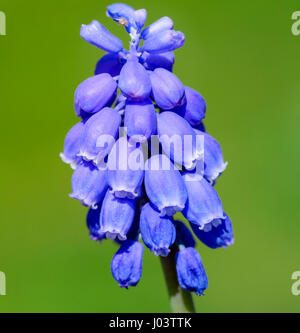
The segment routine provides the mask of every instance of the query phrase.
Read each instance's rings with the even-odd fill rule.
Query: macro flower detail
[[[96,208],[98,203],[101,202],[105,194],[105,192],[108,186],[107,181],[106,170],[100,170],[96,167],[90,162],[82,161],[76,168],[73,174],[72,179],[72,187],[73,191],[70,197],[79,200],[85,206]]]
[[[108,52],[118,52],[122,50],[122,41],[109,32],[108,30],[97,21],[93,20],[89,25],[82,25],[81,28],[80,34],[82,38],[91,44],[96,46]]]
[[[196,134],[204,136],[204,152],[203,156],[204,162],[204,177],[212,184],[214,184],[217,178],[223,173],[226,168],[228,163],[224,161],[223,156],[222,149],[220,145],[213,137],[206,133],[202,131],[194,129]]]
[[[107,239],[114,239],[125,240],[127,239],[126,235],[132,225],[134,219],[135,211],[135,201],[127,198],[119,198],[114,195],[110,190],[108,190],[103,201],[100,216],[100,228],[99,232],[105,234]]]
[[[167,15],[145,27],[148,12],[144,9],[135,9],[125,4],[118,3],[107,6],[107,16],[124,27],[130,38],[129,48],[125,49],[121,40],[108,31],[98,20],[81,27],[80,34],[84,40],[106,52],[97,62],[93,76],[85,80],[75,89],[74,108],[79,120],[70,130],[65,137],[62,160],[73,168],[71,197],[80,201],[82,205],[88,207],[86,223],[91,239],[100,243],[112,240],[119,247],[111,262],[111,273],[120,286],[126,288],[137,285],[141,278],[142,270],[144,245],[160,259],[164,270],[173,270],[170,276],[178,278],[171,282],[180,291],[180,287],[197,295],[203,295],[208,286],[208,281],[201,257],[197,251],[195,237],[212,249],[233,245],[233,231],[230,219],[223,209],[222,203],[214,185],[226,168],[220,144],[206,131],[203,121],[206,115],[206,102],[203,96],[192,88],[185,86],[173,72],[175,58],[173,50],[184,46],[185,38],[183,33],[174,29],[174,22]]]
[[[120,287],[127,288],[130,286],[136,286],[140,280],[142,273],[143,250],[143,245],[140,243],[135,241],[127,240],[121,246],[113,258],[111,264],[111,271],[113,276],[115,280],[119,283]]]
[[[186,169],[190,169],[195,167],[195,163],[199,160],[202,154],[201,145],[197,141],[197,137],[193,129],[186,120],[175,113],[166,111],[158,115],[158,130],[159,140],[165,153],[169,156],[171,160],[179,165],[183,165]]]
[[[200,180],[196,179],[191,179],[189,175],[186,172],[183,176],[188,195],[188,199],[184,208],[183,213],[184,217],[191,223],[195,224],[200,228],[204,228],[206,224],[210,223],[216,219],[224,219],[224,214],[222,204],[220,199],[215,189],[202,177]]]
[[[227,248],[226,247],[233,244],[234,240],[233,235],[233,231],[231,221],[225,212],[224,214],[224,218],[213,221],[212,224],[213,226],[208,230],[200,230],[195,224],[191,223],[191,226],[195,234],[204,244],[213,249],[221,247]]]
[[[101,233],[100,230],[100,219],[101,205],[98,205],[98,206],[96,209],[90,208],[88,212],[86,220],[87,226],[89,230],[90,237],[91,239],[96,241],[100,241],[105,238],[105,234]]]
[[[107,180],[113,194],[119,198],[126,198],[134,199],[140,194],[144,176],[144,172],[143,168],[144,162],[143,153],[140,146],[137,148],[135,144],[131,144],[126,137],[122,137],[117,140],[109,155],[107,164],[108,168],[107,173],[108,173]]]
[[[101,57],[96,66],[95,71],[95,75],[106,73],[110,74],[113,77],[118,76],[123,66],[122,60],[118,53],[108,53]]]
[[[156,114],[155,109],[150,99],[146,99],[146,100],[138,102],[134,101],[129,101],[126,103],[124,119],[124,125],[127,130],[127,134],[133,141],[142,142],[149,140],[151,136],[157,134],[157,118]]]
[[[142,208],[140,219],[140,225],[141,235],[144,242],[147,247],[156,255],[167,256],[170,251],[170,246],[175,242],[176,234],[176,230],[172,218],[166,216],[162,217],[159,212],[155,209],[148,203]]]
[[[117,84],[113,79],[108,73],[103,73],[87,79],[78,86],[75,92],[75,109],[77,116],[81,116],[82,111],[93,114],[101,110],[105,106],[112,103],[112,99],[114,95],[117,88]]]
[[[157,68],[152,72],[150,74],[150,78],[152,86],[152,95],[154,100],[159,107],[164,110],[168,110],[172,109],[177,106],[183,104],[185,100],[185,92],[184,87],[178,78],[174,74],[163,68]]]
[[[166,215],[171,216],[178,212],[182,211],[184,209],[187,198],[187,191],[182,177],[180,173],[169,159],[164,155],[155,155],[146,161],[145,172],[145,187],[148,198],[160,212],[162,216]]]
[[[191,88],[187,87],[185,87],[185,94],[186,100],[184,104],[184,105],[177,107],[177,109],[173,110],[179,114],[183,117],[189,122],[191,126],[198,126],[205,117],[206,109],[206,103],[203,97],[196,91]]]
[[[145,68],[139,63],[137,59],[133,57],[134,58],[128,60],[121,70],[119,80],[119,87],[123,94],[130,99],[137,99],[142,100],[146,98],[150,95],[151,89],[151,83],[148,75]]]
[[[208,279],[199,254],[193,247],[187,247],[178,251],[176,258],[176,268],[178,280],[180,285],[183,289],[191,291],[196,293],[196,295],[203,295],[204,290],[208,288]]]
[[[82,159],[78,156],[80,149],[80,138],[82,134],[84,126],[84,122],[82,121],[73,126],[66,135],[64,143],[64,149],[63,153],[60,153],[60,156],[63,161],[64,162],[68,164],[74,169],[75,169],[77,165],[81,160]]]
[[[115,109],[105,108],[99,112],[94,115],[86,121],[80,141],[80,152],[78,155],[83,157],[85,160],[92,161],[97,165],[101,160],[107,156],[113,146],[114,140],[117,136],[120,124],[121,124],[121,117]]]

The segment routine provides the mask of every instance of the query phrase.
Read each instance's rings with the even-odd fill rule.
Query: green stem
[[[161,262],[163,269],[167,286],[170,302],[171,309],[173,313],[196,313],[191,293],[181,288],[178,283],[177,278],[175,259],[175,255],[178,250],[177,246],[172,246],[171,251],[167,257],[160,257]]]

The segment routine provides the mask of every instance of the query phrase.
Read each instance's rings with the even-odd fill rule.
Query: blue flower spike
[[[62,160],[73,168],[71,197],[88,207],[86,222],[91,239],[98,242],[111,240],[120,247],[111,260],[111,273],[121,288],[136,286],[141,279],[144,245],[156,256],[160,256],[164,271],[172,269],[176,281],[172,281],[181,296],[180,287],[197,295],[203,295],[208,286],[208,280],[200,255],[196,250],[196,238],[211,249],[231,246],[234,240],[231,220],[223,210],[223,205],[214,187],[217,179],[225,170],[227,164],[224,160],[221,146],[206,130],[203,122],[206,115],[206,101],[199,92],[183,84],[173,72],[175,57],[174,51],[185,45],[185,35],[180,31],[174,29],[174,21],[165,15],[146,27],[147,9],[136,9],[120,2],[107,6],[107,16],[124,27],[129,36],[129,46],[126,50],[121,40],[110,32],[99,22],[94,20],[89,24],[81,26],[80,35],[84,40],[105,52],[94,67],[94,75],[79,84],[75,91],[74,106],[76,115],[81,118],[69,131],[65,137],[63,151],[60,155]],[[176,220],[177,213],[182,213],[188,223]],[[187,310],[193,309],[193,304],[185,305]]]

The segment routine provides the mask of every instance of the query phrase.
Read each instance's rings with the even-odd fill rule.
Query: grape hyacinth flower
[[[93,75],[82,82],[75,91],[74,102],[75,115],[80,118],[67,134],[64,143],[64,151],[60,155],[63,161],[73,168],[71,197],[79,200],[83,206],[88,206],[86,222],[91,239],[102,243],[112,239],[119,247],[111,262],[111,273],[120,286],[125,288],[136,286],[141,279],[144,247],[141,240],[151,252],[160,257],[170,297],[173,312],[195,311],[191,294],[203,295],[208,286],[208,280],[201,257],[197,251],[195,237],[209,247],[215,249],[233,244],[233,232],[231,222],[214,187],[216,181],[226,169],[220,144],[206,131],[203,122],[206,115],[206,102],[203,96],[194,89],[184,85],[173,72],[174,60],[174,51],[184,45],[185,37],[183,33],[174,29],[174,21],[165,15],[145,28],[147,13],[145,9],[135,9],[125,4],[116,3],[107,7],[107,16],[124,27],[130,38],[129,48],[125,49],[121,40],[108,31],[102,24],[95,20],[81,27],[80,36],[89,43],[105,52],[97,63]],[[182,216],[188,221],[190,225],[177,219]]]

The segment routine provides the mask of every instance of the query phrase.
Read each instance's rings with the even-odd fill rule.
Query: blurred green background
[[[292,273],[300,269],[300,215],[299,208],[300,190],[298,173],[300,169],[299,131],[300,111],[300,36],[296,37],[291,34],[291,14],[300,8],[299,1],[250,0],[238,2],[234,0],[170,1],[127,1],[132,7],[148,9],[148,24],[166,14],[175,21],[175,28],[184,32],[187,40],[184,47],[176,52],[175,72],[185,84],[197,89],[205,96],[208,104],[206,125],[209,132],[217,138],[223,147],[225,159],[229,161],[228,168],[216,186],[227,213],[231,216],[235,233],[235,245],[228,249],[211,250],[202,245],[198,245],[209,279],[210,284],[205,297],[195,298],[198,312],[299,312],[300,298],[291,294]],[[0,36],[0,107],[2,115],[0,123],[1,149],[0,270],[7,274],[7,296],[0,296],[0,312],[169,312],[169,307],[164,279],[158,258],[145,251],[142,279],[138,287],[127,290],[120,289],[110,274],[110,261],[117,248],[111,241],[100,245],[89,240],[85,224],[86,210],[76,201],[69,198],[71,171],[59,158],[66,132],[77,121],[73,109],[73,93],[77,85],[92,74],[96,62],[103,53],[82,40],[79,35],[80,25],[96,18],[126,42],[126,31],[105,16],[105,7],[112,2],[97,0],[63,0],[41,1],[1,0],[0,10],[7,14],[7,36]]]

